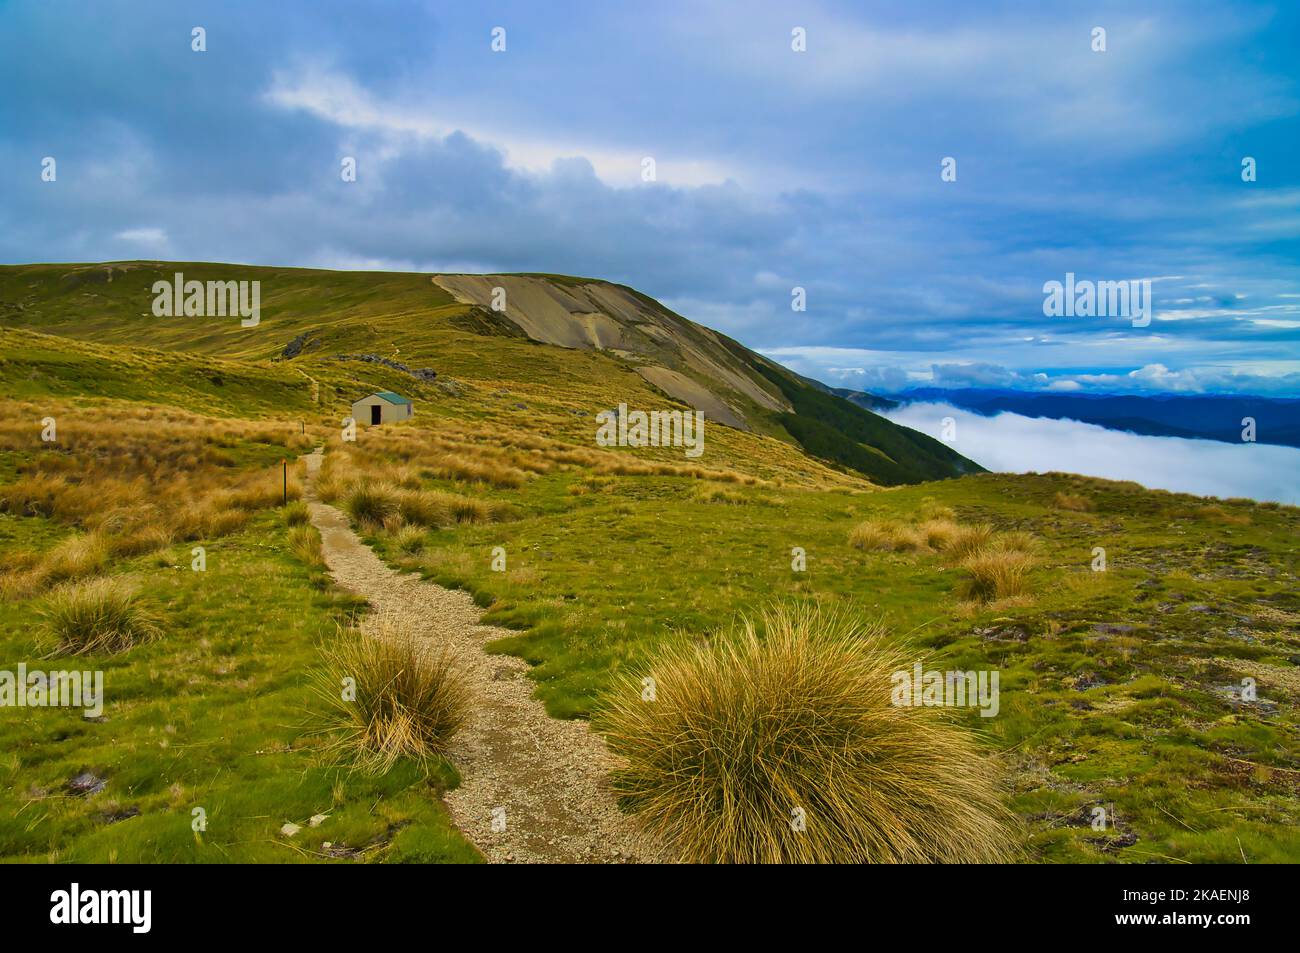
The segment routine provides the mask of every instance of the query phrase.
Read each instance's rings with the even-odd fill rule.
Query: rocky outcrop
[[[377,364],[408,374],[417,379],[426,382],[433,382],[437,377],[437,372],[430,368],[422,368],[414,369],[400,362],[374,354],[337,354],[333,359],[341,361],[358,361]]]

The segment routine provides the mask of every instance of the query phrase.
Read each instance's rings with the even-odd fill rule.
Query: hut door
[[[381,423],[382,406],[375,405],[370,407],[371,415],[370,423],[373,425],[377,425]]]

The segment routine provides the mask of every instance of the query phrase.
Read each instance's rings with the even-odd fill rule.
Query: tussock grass
[[[1030,595],[1029,574],[1035,563],[1034,557],[1029,553],[1014,549],[991,546],[966,557],[958,564],[968,575],[959,588],[959,593],[963,598],[976,602],[987,602]]]
[[[722,486],[701,485],[695,489],[692,498],[697,502],[731,505],[745,505],[757,502],[755,499]]]
[[[322,553],[322,542],[319,532],[309,524],[301,524],[291,527],[288,533],[288,545],[291,552],[304,563],[311,567],[324,569],[327,565]]]
[[[1077,512],[1088,512],[1094,508],[1092,502],[1086,497],[1080,494],[1059,491],[1055,494],[1053,502],[1058,509]]]
[[[328,749],[367,772],[384,773],[405,757],[423,763],[444,752],[470,712],[471,696],[467,680],[448,644],[432,644],[415,636],[404,622],[392,615],[373,617],[368,631],[345,630],[324,650],[325,664],[315,688],[326,709]],[[346,678],[355,681],[355,698],[344,698],[340,688]]]
[[[859,524],[850,532],[849,543],[858,549],[900,552],[917,552],[929,549],[925,536],[920,529],[895,520],[884,520],[870,519]]]
[[[176,521],[177,532],[180,538],[186,540],[210,539],[228,535],[239,530],[248,522],[248,511],[238,508],[222,506],[218,501],[210,500],[179,514]]]
[[[445,454],[422,462],[428,474],[436,478],[483,483],[496,487],[513,489],[522,487],[527,478],[527,472],[498,460],[480,458],[476,459]]]
[[[72,580],[101,573],[107,568],[110,555],[109,547],[104,537],[97,533],[78,533],[66,539],[54,547],[46,556],[41,565],[45,579],[50,582]]]
[[[1199,508],[1195,515],[1198,519],[1222,525],[1247,525],[1251,523],[1251,518],[1248,513],[1232,512],[1222,506],[1214,504]]]
[[[36,415],[55,411],[60,422],[57,452],[43,452],[19,464],[17,479],[0,489],[0,511],[20,516],[40,515],[86,531],[101,531],[110,538],[109,551],[119,555],[138,554],[148,545],[164,545],[177,536],[191,539],[210,534],[203,514],[232,509],[251,512],[281,504],[282,480],[281,465],[265,466],[267,448],[300,449],[309,439],[288,431],[283,424],[212,418],[171,408],[140,408],[112,405],[103,407],[47,408]],[[31,429],[19,424],[22,412],[0,420],[0,449],[24,451],[31,447]],[[295,472],[289,482],[289,498],[297,498],[302,491]],[[243,465],[250,456],[260,462],[254,468]],[[216,523],[231,527],[233,520],[222,517]],[[9,405],[12,412],[31,405]]]
[[[292,527],[306,524],[310,522],[310,513],[307,504],[301,500],[295,500],[287,505],[282,512],[282,516],[286,525]]]
[[[459,523],[485,523],[500,519],[505,511],[501,505],[488,500],[435,490],[402,491],[397,497],[397,510],[406,522],[429,528],[443,527]]]
[[[940,504],[931,498],[922,499],[919,509],[920,516],[923,521],[956,521],[956,514],[952,507]]]
[[[989,524],[975,524],[971,525],[959,525],[958,529],[947,541],[942,551],[946,559],[952,563],[958,563],[986,548],[994,538],[994,529]]]
[[[961,537],[966,528],[950,519],[933,518],[920,523],[918,529],[929,548],[939,551],[949,548],[955,540]]]
[[[846,615],[810,608],[775,608],[705,643],[681,643],[665,652],[648,668],[655,685],[655,700],[644,700],[641,677],[625,675],[608,697],[598,720],[614,752],[627,760],[614,779],[641,823],[676,849],[684,861],[749,863],[968,862],[1002,861],[1013,854],[1013,840],[997,790],[995,770],[969,737],[946,721],[936,708],[894,707],[890,698],[891,676],[911,663],[879,627],[865,626]],[[803,810],[805,830],[792,829],[795,809]]]
[[[426,543],[426,531],[422,526],[413,524],[405,524],[392,534],[393,544],[399,552],[409,555],[413,555],[422,551]]]
[[[1039,541],[1033,534],[1026,531],[1015,530],[995,534],[989,545],[995,549],[1009,551],[1018,551],[1029,554],[1035,553],[1039,546]]]
[[[385,521],[398,513],[398,495],[391,486],[364,480],[353,485],[347,492],[343,500],[343,507],[352,519],[364,528],[374,531],[382,527]]]
[[[52,641],[54,655],[76,655],[92,653],[125,651],[133,646],[160,637],[161,631],[155,620],[139,606],[130,590],[118,580],[97,579],[81,583],[67,583],[55,589],[38,610],[45,635]]]
[[[157,551],[170,545],[174,539],[173,529],[165,525],[139,527],[130,531],[108,536],[106,540],[113,556],[129,557]]]

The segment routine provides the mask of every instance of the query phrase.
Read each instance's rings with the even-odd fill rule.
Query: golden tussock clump
[[[38,611],[44,635],[53,643],[53,655],[72,655],[119,652],[159,637],[162,632],[155,620],[139,606],[133,593],[120,580],[96,579],[88,582],[62,584],[50,594]]]
[[[882,520],[870,519],[859,524],[850,532],[849,543],[858,549],[900,552],[917,552],[929,549],[925,534],[918,528],[893,520]]]
[[[1093,505],[1089,499],[1079,494],[1068,493],[1062,491],[1055,494],[1053,502],[1056,507],[1063,510],[1078,512],[1087,512],[1093,510]]]
[[[1035,564],[1034,557],[1028,553],[1014,549],[989,548],[968,556],[958,564],[968,574],[959,590],[960,595],[967,600],[980,603],[1006,599],[1020,598],[1032,594],[1028,576]]]
[[[624,764],[614,781],[641,823],[689,862],[817,863],[997,862],[1013,856],[1016,841],[999,795],[995,764],[937,708],[895,706],[891,699],[891,676],[912,663],[879,627],[863,625],[843,614],[805,607],[773,609],[703,643],[685,641],[663,652],[647,669],[654,693],[648,698],[641,675],[625,675],[606,698],[597,723]]]
[[[469,682],[449,645],[421,639],[396,615],[381,615],[370,620],[367,631],[343,630],[324,651],[325,664],[316,679],[315,690],[324,707],[328,749],[368,772],[383,773],[405,757],[424,764],[431,758],[445,753],[452,738],[465,722],[472,704]],[[350,678],[355,697],[346,697],[339,687]]]

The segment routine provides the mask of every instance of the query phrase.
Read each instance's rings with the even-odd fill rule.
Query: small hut
[[[384,391],[372,394],[357,401],[352,404],[352,416],[358,423],[377,425],[405,420],[413,416],[413,405],[411,401],[391,391]]]

